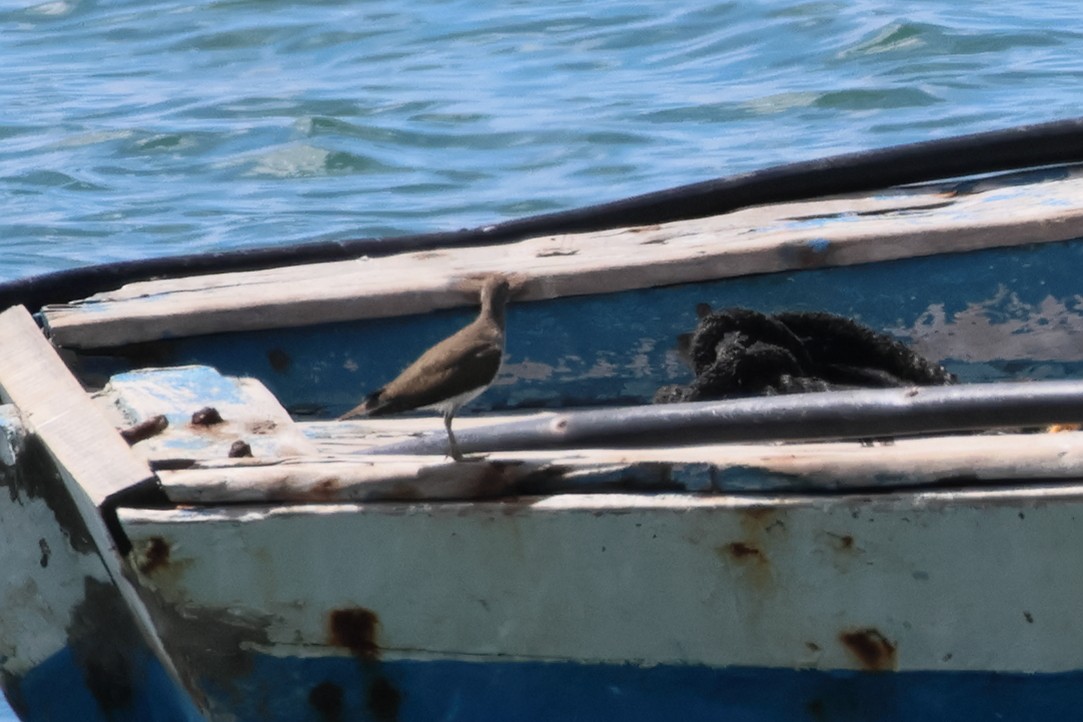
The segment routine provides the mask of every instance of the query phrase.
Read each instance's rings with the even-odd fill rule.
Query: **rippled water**
[[[237,0],[210,2],[56,0],[40,4],[0,0],[0,243],[4,252],[0,280],[92,262],[212,249],[456,228],[590,203],[796,159],[1080,114],[1083,43],[1075,2],[960,3],[921,0],[903,5],[888,0],[642,3],[638,0],[495,2],[430,0],[302,3]]]
[[[451,229],[597,202],[791,160],[1080,115],[1083,41],[1077,2],[960,3],[947,0],[890,0],[721,2],[402,0],[285,3],[278,0],[0,2],[0,280],[88,263],[213,249]]]

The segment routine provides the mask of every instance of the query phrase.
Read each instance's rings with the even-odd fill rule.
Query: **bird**
[[[449,456],[457,462],[464,460],[452,430],[452,419],[461,407],[481,394],[491,385],[501,366],[505,343],[505,309],[512,291],[508,278],[492,274],[483,284],[480,296],[481,312],[473,322],[431,347],[390,382],[366,396],[362,403],[341,416],[340,420],[366,416],[383,416],[416,409],[434,409],[442,413],[449,444]]]

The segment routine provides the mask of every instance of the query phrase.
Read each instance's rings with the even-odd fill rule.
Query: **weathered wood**
[[[585,234],[535,238],[501,246],[499,254],[486,247],[467,248],[183,279],[137,283],[77,303],[44,308],[44,316],[55,341],[62,346],[91,348],[211,332],[296,326],[312,323],[396,316],[472,304],[473,296],[462,291],[463,278],[498,272],[518,275],[521,288],[517,301],[599,293],[813,267],[847,265],[977,249],[1066,240],[1083,236],[1083,178],[1077,171],[1066,178],[1014,189],[989,182],[962,193],[945,192],[943,187],[889,190],[871,197],[851,197],[759,207],[717,217]]]
[[[25,309],[14,307],[0,314],[0,398],[18,408],[30,430],[43,441],[58,464],[78,483],[81,494],[89,507],[99,507],[111,496],[154,477],[148,465],[133,454],[111,423],[74,378]]]
[[[136,442],[132,448],[147,460],[227,458],[234,443],[245,442],[255,457],[275,458],[313,454],[317,449],[301,432],[275,398],[260,381],[223,376],[213,369],[201,365],[164,369],[144,369],[114,376],[97,397],[98,403],[111,411],[118,420],[117,425],[129,427],[163,414],[169,422],[165,428]],[[192,421],[196,414],[204,409],[213,409],[219,420]]]
[[[167,497],[175,503],[207,505],[241,503],[332,503],[349,501],[420,500],[468,500],[513,495],[523,479],[546,474],[547,462],[477,462],[447,463],[430,458],[407,458],[377,462],[335,459],[314,459],[291,460],[270,464],[223,463],[176,471],[159,471]]]
[[[1077,480],[1083,476],[1083,432],[938,437],[869,444],[853,442],[783,445],[761,444],[625,450],[588,449],[565,452],[522,452],[487,455],[466,463],[453,463],[431,457],[382,457],[377,461],[344,458],[296,459],[271,464],[248,461],[206,461],[196,468],[160,473],[165,492],[173,503],[207,505],[241,503],[317,503],[480,499],[527,494],[578,493],[604,491],[685,491],[703,493],[764,492],[782,493],[904,489],[939,484],[953,487],[994,484]]]
[[[19,305],[0,313],[0,399],[17,407],[27,431],[38,439],[56,467],[56,475],[44,468],[32,469],[33,483],[42,485],[33,493],[48,498],[56,526],[70,540],[83,538],[87,548],[78,550],[91,562],[66,560],[64,564],[78,564],[88,575],[76,584],[101,585],[98,603],[106,601],[110,615],[127,608],[136,633],[140,634],[169,675],[176,676],[176,670],[164,649],[146,608],[128,578],[122,545],[128,542],[115,524],[114,505],[128,492],[157,483],[147,463],[135,455],[107,417],[73,377],[27,311]],[[130,620],[110,618],[101,622],[114,625],[113,633],[121,634],[130,628]],[[80,630],[68,626],[69,644],[77,644]],[[41,533],[42,554],[49,548],[44,528]],[[97,558],[105,570],[97,569]]]

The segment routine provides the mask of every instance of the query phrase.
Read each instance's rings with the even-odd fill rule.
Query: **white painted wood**
[[[827,669],[1036,672],[1074,671],[1082,667],[1083,576],[1074,573],[1083,544],[1083,486],[867,496],[570,495],[475,504],[389,503],[167,510],[121,510],[122,523],[140,550],[170,549],[169,564],[139,578],[166,606],[190,612],[192,621],[228,614],[264,621],[265,642],[248,648],[280,656],[346,655],[327,641],[328,618],[333,609],[364,607],[378,619],[381,659],[530,660]],[[168,632],[175,637],[199,632],[180,625]]]
[[[627,489],[664,489],[667,483],[685,483],[690,491],[713,492],[792,490],[902,489],[942,482],[968,484],[1075,480],[1083,478],[1083,432],[980,435],[901,439],[892,443],[744,444],[645,449],[580,449],[565,451],[510,452],[477,456],[474,463],[457,464],[440,457],[381,456],[329,457],[290,459],[272,463],[247,460],[207,460],[195,468],[159,473],[166,495],[176,504],[276,503],[328,503],[345,501],[471,499],[521,493],[519,484],[544,484],[547,491],[589,491],[603,484],[627,483]],[[340,454],[345,447],[332,445]]]
[[[515,276],[519,301],[598,293],[812,267],[837,266],[976,249],[1065,240],[1083,236],[1083,177],[1077,171],[1066,179],[1022,186],[1000,186],[991,181],[965,194],[946,193],[937,188],[895,189],[871,195],[762,206],[711,218],[582,234],[534,238],[501,246],[498,254],[488,247],[447,249],[244,273],[228,273],[175,280],[134,283],[80,302],[44,308],[44,318],[55,342],[65,347],[99,347],[221,330],[260,329],[322,322],[397,316],[476,303],[476,290],[465,291],[469,279],[498,271]]]
[[[514,483],[548,467],[546,462],[498,464],[446,462],[437,458],[393,457],[369,461],[350,459],[286,459],[274,463],[228,462],[207,462],[196,468],[159,472],[166,495],[173,503],[209,505],[237,503],[334,503],[344,501],[365,501],[415,499],[439,500],[488,498],[514,493]]]

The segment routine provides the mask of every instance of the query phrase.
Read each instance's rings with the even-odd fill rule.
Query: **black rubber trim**
[[[899,185],[1083,161],[1083,117],[935,140],[782,165],[758,171],[691,184],[568,211],[534,216],[461,231],[409,235],[385,239],[369,238],[264,247],[146,259],[75,268],[0,284],[0,309],[21,303],[33,312],[46,304],[67,302],[134,281],[349,259],[365,255],[375,257],[403,252],[470,245],[498,244],[535,236],[654,224],[713,215],[759,204],[807,199],[842,193],[868,191]]]

